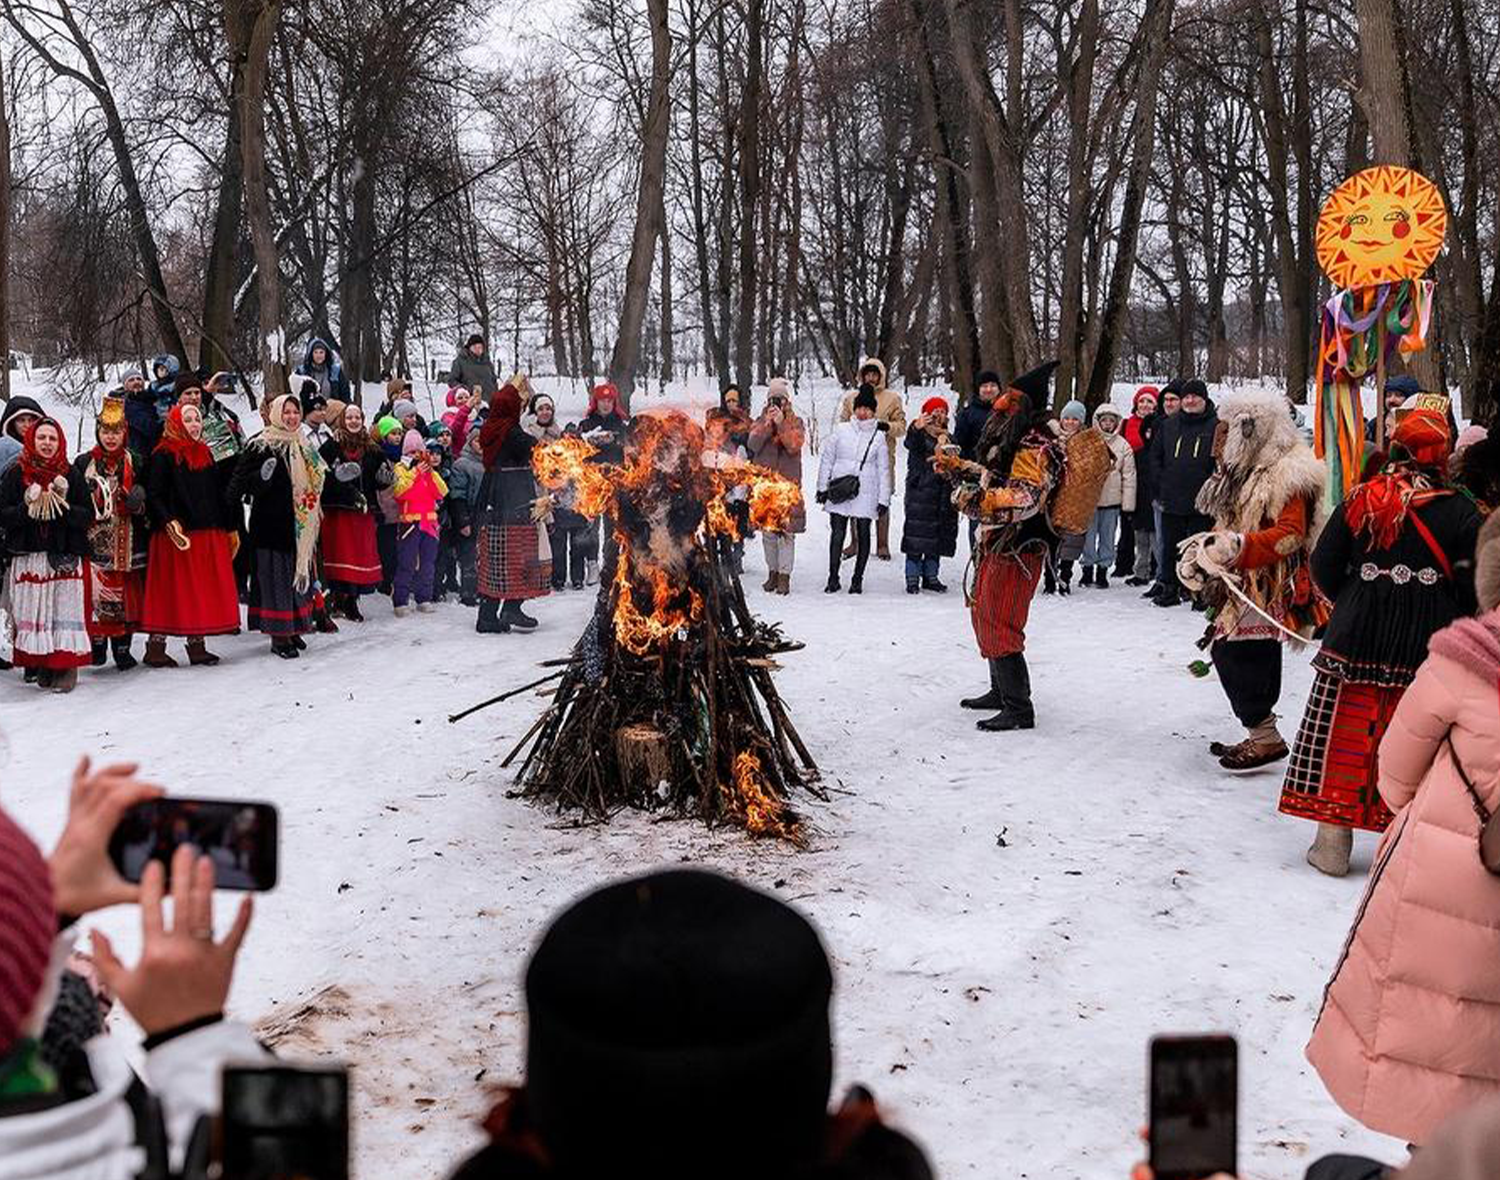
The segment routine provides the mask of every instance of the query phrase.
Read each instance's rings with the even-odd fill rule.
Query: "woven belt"
[[[1434,586],[1442,576],[1439,571],[1431,567],[1414,569],[1404,564],[1398,564],[1388,569],[1380,567],[1372,562],[1366,562],[1361,565],[1359,572],[1360,577],[1363,581],[1372,582],[1381,577],[1388,577],[1398,585],[1404,585],[1414,579],[1425,586]]]

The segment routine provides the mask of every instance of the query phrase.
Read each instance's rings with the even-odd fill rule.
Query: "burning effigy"
[[[775,836],[801,846],[805,828],[789,797],[798,788],[817,794],[817,768],[774,686],[775,656],[801,649],[774,626],[753,616],[727,553],[740,530],[729,497],[748,497],[750,524],[757,528],[782,529],[801,500],[801,487],[773,472],[753,465],[705,467],[703,430],[676,412],[636,418],[623,464],[600,463],[589,441],[569,435],[534,449],[533,472],[554,502],[589,516],[602,515],[614,543],[607,550],[595,610],[563,670],[550,705],[502,765],[525,755],[518,774],[521,794],[601,822],[624,806],[699,818],[711,826],[735,824],[758,836]]]

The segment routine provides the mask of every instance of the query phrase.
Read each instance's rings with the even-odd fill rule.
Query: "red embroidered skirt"
[[[7,582],[7,605],[14,631],[12,662],[21,667],[63,670],[86,666],[91,660],[91,645],[86,626],[87,615],[84,564],[81,558],[70,572],[54,570],[45,552],[17,555],[11,564]]]
[[[1032,547],[1019,552],[992,552],[984,554],[979,561],[971,605],[972,621],[981,654],[986,660],[1024,652],[1026,627],[1031,602],[1042,574],[1044,555],[1040,548]]]
[[[1278,808],[1282,813],[1338,826],[1383,832],[1393,818],[1377,789],[1377,750],[1405,690],[1404,686],[1386,686],[1347,681],[1330,672],[1318,670],[1291,754]]]
[[[382,579],[382,568],[377,544],[375,519],[371,513],[331,507],[325,510],[322,520],[320,542],[325,580],[335,589],[359,590],[378,586]]]
[[[192,637],[239,633],[240,627],[239,603],[226,531],[210,529],[189,531],[190,549],[178,550],[163,530],[153,533],[150,539],[144,608],[139,629],[149,634]]]
[[[100,568],[91,562],[87,564],[88,632],[92,640],[100,640],[133,634],[137,630],[144,608],[145,570],[118,571]]]

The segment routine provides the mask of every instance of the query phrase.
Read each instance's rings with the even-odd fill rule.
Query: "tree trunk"
[[[1086,207],[1092,190],[1088,169],[1089,118],[1099,30],[1099,0],[1083,0],[1077,23],[1078,57],[1069,72],[1069,111],[1070,131],[1067,168],[1067,217],[1063,232],[1063,255],[1058,327],[1059,365],[1055,378],[1056,397],[1063,402],[1075,396],[1075,385],[1079,384],[1084,328],[1082,316],[1084,239],[1087,231]]]
[[[671,241],[671,233],[662,211],[661,220],[660,348],[661,352],[661,380],[664,384],[673,380],[675,373],[675,360]]]
[[[6,91],[2,60],[0,60],[0,402],[8,401],[11,395],[10,364],[11,319],[10,284],[9,278],[12,267],[11,133],[8,107],[4,100]]]
[[[244,80],[243,60],[237,55],[231,60],[230,103],[218,188],[219,198],[205,279],[203,310],[198,356],[200,366],[211,371],[229,370],[235,366],[227,348],[234,335],[237,246],[242,223],[243,169],[241,125],[242,95]]]
[[[652,40],[652,77],[645,120],[642,129],[642,158],[634,228],[617,335],[609,368],[610,378],[619,388],[624,407],[628,410],[638,367],[641,337],[663,206],[667,142],[670,127],[669,78],[671,39],[668,24],[668,0],[646,0]]]
[[[272,228],[265,154],[265,96],[270,49],[280,18],[281,0],[224,0],[224,22],[229,43],[243,62],[244,78],[240,110],[246,206],[255,256],[259,318],[259,352],[265,397],[288,391],[287,348],[282,321],[278,249]]]
[[[737,312],[735,346],[735,377],[747,396],[752,380],[752,348],[756,322],[757,283],[756,236],[760,181],[760,135],[763,62],[763,32],[765,0],[746,0],[746,18],[744,32],[746,63],[739,115],[740,144],[739,161],[740,189],[739,300]]]

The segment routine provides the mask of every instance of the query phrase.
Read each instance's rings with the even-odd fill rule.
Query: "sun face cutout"
[[[1330,196],[1322,209],[1315,233],[1318,263],[1338,291],[1419,278],[1436,258],[1446,235],[1447,213],[1437,189],[1425,177],[1407,168],[1384,166],[1362,170],[1344,181]]]

